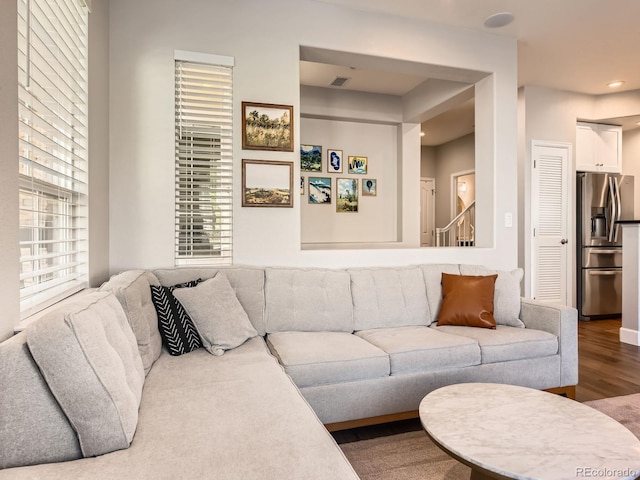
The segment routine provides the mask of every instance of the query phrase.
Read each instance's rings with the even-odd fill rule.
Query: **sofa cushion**
[[[27,344],[27,333],[24,331],[0,343],[0,413],[0,469],[41,463],[58,462],[81,458],[82,454],[76,434],[59,405],[53,396],[30,353]]]
[[[494,307],[494,286],[497,275],[484,276],[451,275],[442,273],[442,286],[443,298],[438,318],[437,325],[457,325],[495,329],[496,323],[493,313]]]
[[[136,340],[122,308],[115,296],[106,292],[97,292],[85,297],[86,304],[83,308],[69,314],[48,316],[35,323],[27,332],[28,346],[50,389],[76,431],[82,452],[85,457],[99,455],[112,451],[127,448],[133,439],[138,419],[138,412],[145,375]]]
[[[220,271],[224,272],[233,288],[238,299],[253,325],[261,336],[265,336],[264,303],[264,291],[265,277],[263,268],[247,267],[204,267],[198,268],[187,267],[183,268],[176,268],[153,270],[162,286],[169,286],[200,278],[205,280],[213,277]]]
[[[349,269],[354,315],[354,329],[358,330],[409,325],[429,325],[431,321],[422,271],[419,267],[395,268],[387,268],[363,269]]]
[[[481,363],[480,348],[475,340],[459,336],[447,334],[424,326],[406,326],[402,327],[386,328],[359,331],[355,334],[389,354],[390,361],[391,375],[398,374],[435,371],[450,368],[456,368],[477,365]]]
[[[558,340],[555,335],[539,330],[498,325],[495,330],[457,326],[431,326],[440,332],[463,336],[475,340],[480,347],[483,364],[495,363],[554,355],[558,353]]]
[[[298,387],[303,387],[385,377],[390,374],[390,368],[389,357],[384,351],[355,335],[342,332],[280,332],[267,335],[267,342],[272,352],[279,360]]]
[[[520,303],[521,293],[520,284],[522,280],[524,272],[519,268],[509,271],[492,270],[482,266],[461,264],[459,272],[463,275],[498,275],[495,285],[494,306],[494,316],[497,324],[518,327],[524,327],[524,323],[519,319],[520,313]]]
[[[159,285],[158,279],[150,272],[142,270],[129,270],[113,276],[110,280],[102,285],[98,290],[112,292],[121,304],[127,316],[128,320],[135,335],[146,375],[159,356],[162,348],[162,342],[158,326],[158,320],[155,308],[151,298],[150,285]]]
[[[169,287],[151,285],[151,293],[153,302],[157,311],[159,328],[163,340],[170,354],[176,356],[191,352],[203,346],[202,341],[193,321],[180,302],[175,298],[174,293],[175,289],[190,288],[195,287],[201,280],[195,280]]]
[[[289,331],[326,331],[353,332],[353,307],[350,286],[350,276],[345,270],[309,269],[265,268],[266,333]]]
[[[247,340],[258,335],[238,300],[224,272],[219,272],[216,276],[201,283],[193,288],[180,288],[173,291],[174,295],[183,306],[193,321],[207,351],[215,355],[221,355],[227,350],[235,348],[242,344]]]
[[[460,274],[459,264],[424,264],[419,266],[423,273],[424,280],[426,289],[427,299],[431,316],[431,324],[437,321],[442,300],[442,287],[441,285],[442,273],[453,274]]]

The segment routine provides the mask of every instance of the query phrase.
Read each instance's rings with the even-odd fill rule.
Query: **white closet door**
[[[532,141],[532,149],[533,170],[532,177],[532,244],[533,248],[532,267],[532,296],[538,300],[559,303],[568,305],[570,301],[568,283],[570,278],[568,270],[570,249],[568,243],[569,184],[568,167],[571,150],[571,145],[548,142]]]

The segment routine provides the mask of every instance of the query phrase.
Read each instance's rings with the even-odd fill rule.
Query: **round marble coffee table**
[[[575,401],[553,394],[533,389],[509,385],[482,383],[468,383],[443,387],[428,394],[421,402],[419,411],[422,424],[429,437],[448,454],[472,468],[471,479],[530,479],[553,480],[586,478],[599,479],[636,479],[640,474],[640,441],[624,426],[599,411]]]

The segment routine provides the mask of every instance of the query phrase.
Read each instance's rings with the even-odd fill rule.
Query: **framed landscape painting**
[[[261,103],[242,102],[242,148],[249,150],[293,151],[293,106]]]
[[[362,192],[363,196],[376,196],[377,194],[377,179],[363,179],[362,182]]]
[[[349,179],[343,178],[341,179],[337,179],[337,193],[336,212],[358,212],[358,179]]]
[[[367,167],[368,161],[367,157],[359,156],[348,156],[348,169],[349,167],[348,173],[353,174],[367,174]]]
[[[242,159],[242,207],[293,207],[292,187],[293,183],[293,164],[290,162],[250,160]]]
[[[343,173],[343,154],[342,150],[328,149],[327,152],[327,173]]]
[[[301,144],[300,147],[300,159],[301,171],[314,172],[322,172],[322,146]]]
[[[308,193],[309,192],[308,198],[309,203],[316,204],[326,204],[331,203],[331,178],[327,177],[309,177]]]

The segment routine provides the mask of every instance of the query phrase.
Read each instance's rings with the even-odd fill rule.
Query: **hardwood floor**
[[[579,369],[579,382],[576,389],[576,399],[580,402],[640,392],[640,347],[626,344],[619,342],[619,329],[622,322],[618,319],[610,320],[580,321],[578,327]]]
[[[578,322],[579,380],[576,390],[576,400],[581,402],[635,393],[640,393],[640,347],[620,343],[618,334],[621,322],[617,319]],[[331,433],[338,443],[346,443],[423,429],[418,418],[385,424],[340,431]]]

